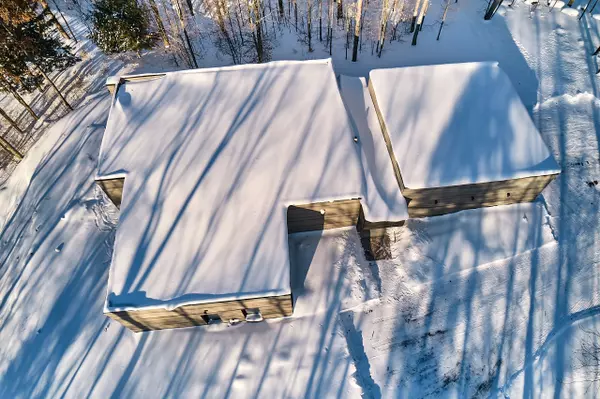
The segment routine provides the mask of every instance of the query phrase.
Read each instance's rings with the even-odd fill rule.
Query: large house
[[[405,219],[449,212],[467,208],[533,200],[559,170],[506,76],[496,64],[480,63],[378,70],[371,72],[368,86],[364,78],[336,77],[330,60],[282,62],[110,78],[107,83],[112,95],[112,105],[102,144],[96,181],[120,210],[104,313],[134,331],[187,327],[234,320],[252,321],[293,315],[288,244],[289,233],[353,226],[365,237],[376,238],[388,227],[402,225]]]

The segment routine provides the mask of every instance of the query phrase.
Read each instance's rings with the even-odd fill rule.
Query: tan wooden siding
[[[368,87],[376,111],[391,162],[392,162],[397,181],[403,195],[407,201],[409,218],[415,218],[439,215],[469,209],[502,205],[533,201],[539,194],[558,174],[554,174],[475,184],[459,185],[435,188],[417,189],[410,189],[405,186],[392,146],[390,136],[377,101],[376,95],[370,81]]]
[[[469,209],[502,205],[533,201],[550,182],[556,178],[557,174],[553,174],[508,180],[484,183],[433,188],[417,190],[405,189],[403,193],[407,201],[409,216],[414,218],[439,215]]]
[[[336,201],[296,205],[289,206],[287,211],[288,233],[293,233],[307,231],[312,231],[330,229],[357,225],[361,211],[360,199],[349,199]]]
[[[259,309],[264,319],[292,316],[292,298],[289,294],[275,297],[261,297],[249,299],[186,305],[170,310],[162,308],[133,310],[104,313],[109,317],[117,321],[129,329],[135,332],[179,328],[192,327],[207,324],[202,316],[209,315],[219,315],[224,323],[235,318],[244,320],[243,310],[248,309]]]
[[[97,184],[101,187],[104,192],[115,205],[120,209],[122,198],[124,182],[124,178],[119,178],[115,179],[96,180]]]

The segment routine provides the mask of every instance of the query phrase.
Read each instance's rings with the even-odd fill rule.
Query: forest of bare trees
[[[418,32],[422,31],[432,0],[209,0],[189,2],[181,0],[144,0],[151,11],[154,28],[159,33],[162,42],[177,64],[186,67],[196,67],[206,47],[212,45],[233,64],[270,61],[273,48],[279,45],[284,35],[288,38],[292,32],[308,54],[320,48],[331,55],[335,51],[343,51],[347,59],[357,61],[363,52],[381,57],[391,42],[408,39],[416,45]],[[440,15],[431,15],[431,24],[440,24],[442,17],[459,5],[454,0],[436,5],[435,9]]]

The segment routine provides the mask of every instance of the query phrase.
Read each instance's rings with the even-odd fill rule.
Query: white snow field
[[[391,260],[368,262],[354,229],[291,235],[288,241],[292,267],[291,284],[297,296],[293,318],[254,324],[227,325],[134,334],[102,315],[118,213],[93,185],[111,98],[101,91],[81,101],[77,109],[51,125],[0,189],[0,398],[210,397],[215,398],[294,397],[340,398],[501,397],[598,397],[597,369],[584,367],[582,344],[597,339],[592,332],[600,327],[600,226],[599,159],[600,105],[596,59],[590,55],[600,43],[597,21],[591,15],[578,19],[541,5],[532,13],[526,3],[502,8],[489,23],[481,18],[487,1],[459,0],[460,7],[437,42],[435,25],[423,28],[416,48],[407,43],[390,46],[381,59],[363,52],[355,65],[334,52],[333,63],[336,73],[366,77],[372,68],[479,61],[498,61],[509,77],[562,171],[534,203],[467,211],[440,217],[410,220],[402,227],[389,230]],[[292,58],[282,45],[272,51],[276,59]],[[319,50],[310,56],[323,58]]]

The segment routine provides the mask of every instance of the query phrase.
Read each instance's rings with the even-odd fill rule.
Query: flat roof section
[[[101,149],[97,179],[125,178],[110,273],[106,311],[155,307],[172,308],[186,304],[283,295],[291,293],[286,214],[288,205],[357,198],[371,211],[378,205],[367,204],[365,171],[361,160],[361,143],[354,140],[355,132],[344,107],[330,60],[280,62],[168,73],[139,79],[122,79],[115,94]]]
[[[369,86],[373,92],[395,156],[405,188],[419,189],[480,183],[559,173],[560,169],[546,146],[508,77],[496,63],[483,62],[383,69],[370,71]]]

